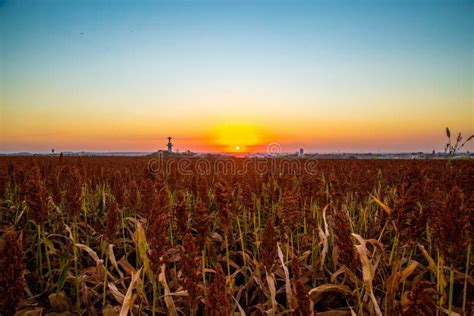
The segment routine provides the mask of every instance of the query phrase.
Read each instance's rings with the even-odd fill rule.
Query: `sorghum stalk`
[[[256,257],[259,250],[259,227],[257,227],[256,222],[256,214],[254,211],[253,216],[253,220],[255,239],[255,245],[256,247],[254,249],[254,257]]]
[[[315,263],[316,251],[311,251],[311,266],[313,269],[314,272],[315,270]],[[315,234],[313,230],[312,234],[311,249],[316,249],[315,246]],[[313,287],[316,287],[316,278],[313,277],[312,279],[313,279],[312,283]]]
[[[124,250],[124,254],[127,254],[127,249],[126,236],[125,225],[124,218],[124,214],[123,214],[125,210],[124,209],[120,212],[121,222],[122,230],[123,244]]]
[[[450,283],[449,292],[448,311],[448,315],[451,316],[452,314],[452,306],[453,296],[454,278],[454,271],[453,264],[451,264],[450,267]]]
[[[396,250],[396,248],[398,244],[398,234],[396,234],[394,240],[391,251],[389,259],[389,261],[388,265],[392,265],[391,264],[393,257],[394,253]]]
[[[79,279],[78,258],[78,253],[76,244],[77,242],[77,224],[73,222],[73,244],[74,242],[73,248],[74,262],[75,276],[75,280],[76,300],[76,309],[79,314],[80,312],[80,288]]]
[[[229,252],[228,237],[226,233],[225,235],[225,240],[226,256],[227,273],[227,274],[230,278],[230,259]]]
[[[467,256],[466,261],[466,266],[465,277],[464,282],[463,295],[462,312],[464,313],[466,310],[467,292],[468,277],[469,275],[468,271],[469,269],[470,256],[471,248],[471,243],[469,243],[468,248]]]
[[[402,284],[402,289],[401,294],[402,298],[405,292],[405,285],[406,279],[405,279]],[[409,256],[407,260],[408,265],[409,264],[411,260],[413,253],[414,249],[413,248],[410,252]]]
[[[43,282],[42,261],[42,257],[41,238],[41,226],[39,223],[37,226],[37,251],[36,256],[37,254],[38,269],[38,273],[39,275],[41,280],[40,284],[40,288],[43,290]]]
[[[107,249],[105,255],[104,273],[103,290],[103,306],[105,306],[106,301],[106,297],[107,279],[107,275],[108,263],[109,255]]]
[[[438,296],[438,302],[439,306],[442,306],[444,302],[444,293],[441,282],[439,281],[440,279],[440,274],[443,273],[443,260],[441,256],[440,255],[439,249],[438,248],[437,255],[437,276],[436,274],[437,282],[437,291],[439,295]]]
[[[357,293],[358,307],[358,316],[363,310],[363,302],[361,297],[363,296],[364,287],[362,286],[360,290],[359,289],[359,279],[357,278],[355,278],[355,285]]]
[[[202,250],[202,277],[204,292],[204,298],[206,295],[206,273],[205,275],[206,262],[205,258],[206,250],[205,245]]]
[[[261,225],[261,212],[260,207],[257,207],[258,222],[258,226],[260,229]]]
[[[247,212],[246,208],[244,208],[243,215],[243,226],[244,236],[247,236],[247,225],[248,225],[247,223],[248,219]]]
[[[48,250],[46,243],[42,242],[45,244],[45,252],[47,264],[48,270],[48,276],[51,280],[52,278],[52,270],[51,265],[50,258]],[[44,229],[41,231],[43,236],[43,240],[46,240],[46,235]]]
[[[152,287],[153,285],[153,290],[152,307],[152,316],[154,316],[156,312],[155,313],[156,308],[157,294],[157,289],[156,278],[153,278]]]
[[[141,261],[140,256],[138,251],[135,251],[135,255],[136,269],[138,270],[141,265]],[[134,214],[135,223],[138,223],[138,220],[136,214]],[[142,285],[143,287],[143,282]]]
[[[246,266],[245,248],[244,240],[240,224],[240,221],[238,217],[237,218],[237,222],[239,233],[239,237],[241,245],[242,251],[243,265]]]

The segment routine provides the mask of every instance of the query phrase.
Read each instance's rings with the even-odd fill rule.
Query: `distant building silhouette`
[[[171,142],[171,138],[172,139],[169,135],[168,139],[167,150],[168,148],[168,153],[172,153],[172,149],[173,145]]]

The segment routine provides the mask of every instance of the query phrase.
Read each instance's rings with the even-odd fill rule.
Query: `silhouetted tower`
[[[168,153],[172,153],[172,149],[173,145],[171,142],[171,139],[173,138],[169,137],[168,138],[168,142],[167,146],[168,150]]]

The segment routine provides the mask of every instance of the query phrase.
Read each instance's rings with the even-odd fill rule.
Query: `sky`
[[[165,148],[168,136],[173,136],[174,149],[204,152],[264,152],[270,143],[277,143],[285,153],[304,148],[306,152],[346,152],[441,151],[446,141],[445,128],[449,126],[453,134],[461,131],[466,137],[474,133],[473,91],[474,57],[473,47],[474,1],[447,0],[439,1],[420,0],[398,1],[386,0],[278,1],[274,0],[156,1],[140,1],[0,0],[0,152],[93,151],[153,151]],[[474,150],[472,142],[465,149]]]

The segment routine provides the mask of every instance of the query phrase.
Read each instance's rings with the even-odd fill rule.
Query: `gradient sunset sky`
[[[474,53],[473,49],[474,1],[445,0],[373,1],[244,1],[179,1],[48,1],[0,1],[0,92],[1,152],[47,152],[54,148],[58,151],[152,151],[165,148],[167,135],[174,136],[175,149],[198,151],[232,151],[239,145],[241,151],[264,151],[269,142],[278,142],[288,153],[302,147],[308,152],[365,151],[421,151],[442,150],[446,141],[445,126],[468,136],[474,132]],[[474,150],[472,142],[466,149]]]

